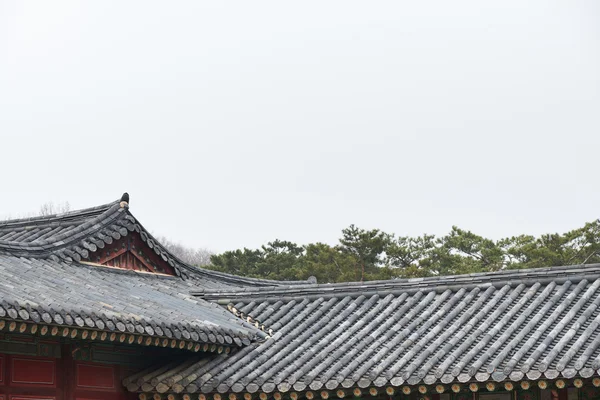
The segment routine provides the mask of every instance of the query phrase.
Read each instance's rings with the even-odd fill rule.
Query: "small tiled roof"
[[[236,346],[247,345],[254,340],[262,340],[267,335],[250,324],[245,323],[221,307],[190,295],[189,291],[196,287],[193,281],[170,276],[139,272],[114,268],[100,267],[71,262],[0,255],[0,317],[19,322],[37,323],[84,329],[96,329],[104,331],[141,335],[152,337],[187,340],[192,342],[211,343]]]
[[[200,286],[208,288],[249,286],[256,287],[281,285],[280,281],[241,277],[188,265],[172,254],[155,239],[130,212],[128,205],[121,207],[119,200],[104,205],[55,215],[4,221],[0,221],[0,254],[32,258],[45,258],[57,261],[86,261],[91,253],[132,232],[138,232],[141,238],[151,249],[174,269],[177,275],[185,279],[195,279]],[[286,285],[307,284],[307,281],[284,282]]]
[[[160,378],[148,383],[140,379],[127,381],[129,390],[191,392],[280,392],[392,385],[442,384],[476,381],[497,381],[581,376],[585,378],[597,374],[600,367],[600,264],[445,277],[344,284],[293,286],[285,288],[251,288],[231,290],[205,290],[198,294],[205,299],[227,305],[231,311],[245,320],[264,325],[272,331],[272,337],[261,343],[254,343],[229,355],[173,368],[172,373],[162,370]]]

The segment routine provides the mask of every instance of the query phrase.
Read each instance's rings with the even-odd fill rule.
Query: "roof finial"
[[[120,207],[123,208],[128,207],[129,203],[129,195],[126,191],[122,196],[120,202]]]

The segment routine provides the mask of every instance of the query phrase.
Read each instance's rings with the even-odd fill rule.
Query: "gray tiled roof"
[[[176,373],[163,372],[164,379],[153,385],[145,381],[144,390],[187,392],[280,392],[392,385],[392,386],[493,380],[497,381],[581,376],[590,378],[600,367],[600,264],[447,277],[365,283],[299,286],[284,288],[251,288],[231,290],[204,290],[199,294],[206,299],[227,305],[233,313],[249,321],[265,325],[272,330],[272,337],[261,343],[254,343],[229,355],[179,368],[177,384],[168,378]],[[144,382],[129,385],[129,390],[141,390]]]
[[[180,260],[161,245],[142,225],[131,213],[128,206],[121,207],[118,200],[101,206],[55,215],[4,221],[0,221],[0,254],[34,258],[46,258],[54,260],[77,261],[88,260],[91,253],[134,231],[140,234],[141,239],[159,256],[173,268],[179,277],[196,280],[201,287],[237,287],[250,286],[255,287],[281,285],[279,281],[242,277],[204,269],[188,265]],[[285,282],[285,285],[306,284],[307,281]]]
[[[190,291],[204,288],[221,289],[249,286],[254,287],[275,287],[283,282],[241,277],[194,267],[186,264],[170,253],[148,232],[131,213],[127,205],[123,207],[116,201],[101,206],[55,215],[0,222],[0,318],[77,327],[81,326],[111,331],[135,333],[165,338],[174,338],[209,343],[242,345],[264,338],[265,334],[248,323],[244,323],[220,307],[190,295]],[[177,272],[177,277],[153,275],[106,267],[83,265],[84,261],[90,260],[92,254],[131,232],[137,232],[145,243]],[[307,281],[285,282],[285,286],[304,285]]]
[[[174,277],[103,267],[97,267],[70,262],[0,255],[0,317],[20,321],[51,324],[77,328],[86,328],[129,333],[165,338],[173,338],[198,342],[232,345],[247,345],[254,340],[263,340],[266,335],[255,327],[242,321],[221,307],[190,295],[189,291],[196,287],[195,282]]]

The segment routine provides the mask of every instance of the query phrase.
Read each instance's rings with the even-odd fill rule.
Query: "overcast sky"
[[[277,238],[303,243],[321,241],[335,244],[341,229],[353,223],[365,228],[378,228],[401,235],[445,234],[454,224],[492,238],[527,233],[565,232],[600,217],[600,11],[599,1],[446,1],[432,2],[364,1],[240,2],[192,1],[50,1],[29,2],[0,0],[0,216],[21,215],[37,211],[42,203],[69,201],[74,209],[115,201],[124,190],[131,194],[131,211],[151,231],[187,245],[219,250],[258,246]]]

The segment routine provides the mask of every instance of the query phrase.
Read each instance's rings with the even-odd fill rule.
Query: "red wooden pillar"
[[[557,390],[558,394],[558,399],[556,400],[568,400],[568,391],[565,387],[564,389],[559,389]]]
[[[4,355],[0,354],[0,400],[6,400],[2,390],[5,385],[6,380],[5,379],[5,375],[6,369],[4,365],[5,363],[5,359],[6,357]]]

